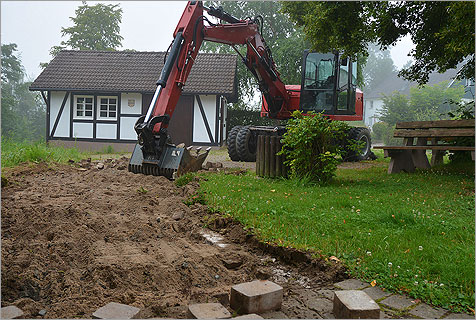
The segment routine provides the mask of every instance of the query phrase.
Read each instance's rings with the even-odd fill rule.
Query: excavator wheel
[[[236,148],[241,161],[248,162],[252,162],[256,161],[257,142],[254,136],[249,128],[249,126],[245,126],[240,129],[237,135],[236,140]]]
[[[348,136],[348,140],[350,141],[354,140],[362,143],[362,147],[358,151],[350,150],[348,152],[344,158],[345,161],[360,161],[365,160],[372,157],[371,146],[371,139],[370,132],[367,128],[359,127],[354,127],[350,129]]]
[[[240,158],[237,151],[236,145],[236,141],[237,135],[240,130],[243,126],[234,126],[230,131],[226,140],[228,153],[229,156],[232,161],[240,161]]]

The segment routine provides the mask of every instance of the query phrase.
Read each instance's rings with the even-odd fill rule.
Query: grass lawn
[[[78,161],[85,158],[100,159],[107,157],[111,158],[123,155],[129,155],[131,154],[122,152],[118,153],[114,151],[113,147],[109,146],[103,150],[96,152],[82,152],[75,148],[67,148],[59,146],[55,146],[47,145],[44,141],[28,142],[18,142],[5,139],[1,139],[1,167],[3,168],[15,166],[25,162],[39,162],[43,161],[48,162],[66,162],[70,160]]]
[[[264,241],[311,251],[324,258],[335,256],[344,262],[352,275],[366,281],[376,281],[377,285],[395,292],[405,292],[428,303],[457,311],[471,312],[474,308],[475,276],[475,234],[474,162],[457,167],[446,165],[440,168],[408,174],[387,174],[387,166],[378,166],[366,169],[339,169],[335,180],[327,186],[314,186],[304,185],[298,181],[278,179],[262,179],[251,173],[240,176],[220,174],[208,175],[201,183],[200,191],[208,204],[215,210],[232,216],[249,228]]]

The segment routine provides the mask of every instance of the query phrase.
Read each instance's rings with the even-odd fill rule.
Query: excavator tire
[[[358,151],[349,150],[344,159],[346,161],[360,161],[372,158],[373,153],[371,151],[371,139],[370,132],[367,128],[359,127],[354,127],[349,130],[348,139],[350,141],[355,140],[359,142],[363,142],[363,147]]]
[[[248,126],[243,126],[239,131],[236,138],[236,148],[241,161],[248,162],[252,162],[256,161],[256,142],[252,133]]]
[[[240,130],[243,126],[236,126],[231,129],[229,133],[226,141],[228,153],[229,156],[232,161],[240,161],[240,158],[237,151],[236,145],[236,141],[237,135]]]

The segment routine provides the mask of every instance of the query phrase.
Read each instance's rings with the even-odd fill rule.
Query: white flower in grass
[[[423,249],[422,245],[421,247],[420,245],[418,248],[419,251],[422,251]]]
[[[368,251],[365,253],[369,256],[371,256],[373,254],[369,251]]]
[[[393,264],[390,262],[388,264],[389,269],[390,268],[391,268]]]
[[[415,281],[414,284],[415,286],[418,285],[418,281]]]
[[[440,287],[443,287],[445,285],[442,283],[441,282]]]

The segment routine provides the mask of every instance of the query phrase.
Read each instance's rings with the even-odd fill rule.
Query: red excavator
[[[263,98],[261,115],[280,120],[289,119],[294,110],[321,112],[330,119],[347,121],[362,120],[363,110],[363,94],[356,86],[357,65],[354,61],[337,53],[320,53],[304,51],[302,69],[302,85],[285,85],[281,80],[270,50],[260,32],[263,24],[263,17],[238,19],[224,12],[222,8],[205,7],[201,1],[189,1],[173,34],[173,40],[158,81],[156,90],[146,115],[139,118],[134,127],[138,137],[138,143],[135,147],[129,165],[130,172],[165,176],[172,179],[187,172],[199,170],[210,149],[200,154],[191,152],[191,147],[176,146],[170,143],[167,128],[181,93],[201,45],[204,40],[227,44],[233,47],[251,73],[257,80]],[[261,126],[236,126],[230,132],[226,141],[230,158],[235,161],[255,161],[257,136],[262,134],[281,135],[286,131],[284,126],[271,127]],[[370,131],[366,128],[352,128],[349,133],[349,138],[362,142],[362,149],[347,156],[351,160],[360,160],[370,156]],[[210,23],[203,11],[221,20],[220,24]],[[235,46],[242,45],[247,47],[246,56],[242,56]]]

